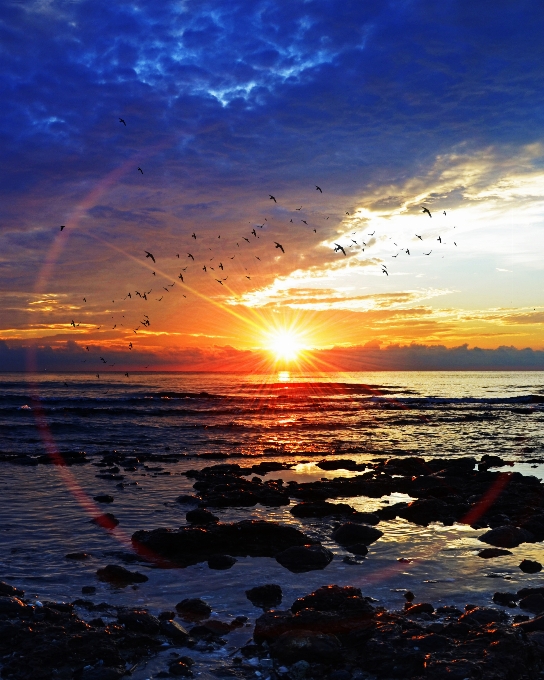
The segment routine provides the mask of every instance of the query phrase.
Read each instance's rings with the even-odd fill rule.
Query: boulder
[[[229,555],[219,554],[214,554],[209,557],[207,561],[208,567],[215,570],[226,570],[231,568],[237,561],[235,558]]]
[[[173,620],[160,620],[160,632],[177,642],[185,642],[189,638],[189,634],[187,630],[177,622]]]
[[[522,598],[519,603],[520,608],[526,611],[528,611],[534,614],[540,614],[544,612],[544,596],[538,593],[538,594],[530,594]]]
[[[246,597],[254,606],[266,609],[274,608],[280,605],[282,601],[282,590],[280,586],[275,584],[267,584],[255,587],[246,591]]]
[[[198,509],[191,510],[186,513],[186,519],[190,524],[195,525],[200,525],[204,526],[209,524],[213,524],[219,522],[219,518],[211,512],[205,509],[201,508],[196,508]]]
[[[20,598],[24,597],[25,591],[17,588],[6,583],[0,580],[0,596],[12,596]]]
[[[153,635],[158,634],[160,627],[160,622],[158,618],[150,614],[146,611],[136,610],[119,612],[118,617],[119,623],[124,625],[126,629],[135,632]]]
[[[203,600],[199,598],[187,598],[178,603],[175,608],[179,615],[183,618],[190,621],[193,620],[200,620],[208,618],[212,612],[212,608]]]
[[[331,664],[337,661],[341,655],[341,646],[339,640],[334,635],[323,633],[316,633],[312,631],[297,630],[287,632],[280,636],[272,645],[272,651],[275,657],[284,663],[291,664],[303,660],[310,662],[314,662]]]
[[[334,556],[331,551],[320,545],[305,545],[303,546],[294,546],[278,553],[275,557],[276,561],[293,573],[302,573],[314,570],[324,569],[332,561]]]
[[[123,567],[116,565],[107,565],[107,566],[96,571],[99,580],[105,582],[121,587],[135,583],[142,583],[148,581],[148,577],[138,572],[132,572]]]
[[[119,520],[111,513],[104,513],[90,520],[90,522],[99,526],[106,529],[111,530],[119,525]]]
[[[19,598],[11,596],[0,596],[0,615],[9,617],[14,616],[22,615],[26,611],[27,607]]]
[[[486,548],[479,551],[478,555],[480,558],[487,559],[494,558],[502,556],[510,555],[514,554],[511,551],[499,548]]]
[[[479,537],[479,540],[494,546],[504,548],[514,548],[525,542],[532,542],[534,537],[531,533],[523,529],[509,525],[494,528]]]
[[[348,522],[335,529],[332,534],[332,538],[338,543],[343,546],[347,546],[355,544],[360,544],[369,545],[383,536],[383,532],[373,527],[365,525]]]
[[[101,494],[94,497],[93,498],[96,502],[105,504],[109,504],[114,502],[114,497],[108,494]]]
[[[314,502],[303,502],[293,506],[290,510],[291,514],[296,517],[303,518],[315,517],[322,518],[328,516],[335,516],[342,515],[347,516],[355,514],[354,508],[347,504],[343,503],[336,504],[325,501],[316,501]]]
[[[542,569],[542,564],[537,561],[533,561],[525,559],[519,564],[519,569],[525,573],[531,574],[540,572]]]

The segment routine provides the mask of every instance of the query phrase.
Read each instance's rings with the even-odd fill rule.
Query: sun
[[[276,360],[291,361],[296,360],[302,348],[299,338],[294,332],[286,330],[280,330],[270,334],[268,343],[268,347],[276,356]]]

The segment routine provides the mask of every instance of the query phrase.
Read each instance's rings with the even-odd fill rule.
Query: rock
[[[434,613],[434,608],[432,604],[428,603],[418,603],[409,606],[405,611],[405,615],[429,614]]]
[[[289,678],[292,680],[306,680],[311,667],[309,663],[305,660],[301,660],[291,665],[288,671]]]
[[[135,632],[153,635],[158,634],[160,627],[160,623],[158,618],[142,610],[134,610],[130,611],[123,611],[118,614],[118,619],[119,623],[124,625],[126,629]]]
[[[377,525],[381,521],[381,517],[377,513],[361,512],[357,512],[349,518],[353,522],[360,523],[373,526]]]
[[[124,667],[108,668],[104,668],[103,666],[98,668],[91,668],[83,671],[80,676],[80,680],[118,680],[126,674],[126,670]]]
[[[520,608],[524,610],[529,611],[534,614],[540,614],[544,612],[544,595],[540,594],[529,594],[521,599],[519,603]]]
[[[186,513],[186,519],[190,524],[195,525],[201,525],[203,526],[219,522],[219,518],[211,512],[205,509],[201,508],[197,508]]]
[[[81,590],[82,592],[82,594],[92,594],[96,593],[96,588],[97,587],[88,585],[89,586],[83,586]]]
[[[67,559],[74,560],[85,560],[91,558],[91,556],[89,553],[81,552],[76,552],[72,553],[69,553],[65,555],[66,560]]]
[[[113,503],[114,501],[114,497],[108,494],[101,494],[94,497],[93,497],[96,502],[106,504]]]
[[[336,636],[324,633],[316,633],[311,631],[297,630],[287,632],[281,635],[272,645],[272,649],[274,656],[284,663],[291,664],[303,660],[311,662],[334,663],[341,657],[341,644]]]
[[[282,551],[275,555],[276,561],[293,573],[302,573],[314,570],[324,569],[332,561],[334,556],[332,552],[320,545],[306,545],[304,546],[294,546]]]
[[[508,555],[514,554],[508,550],[497,548],[488,548],[481,550],[478,554],[479,558],[488,559]]]
[[[320,611],[340,611],[355,598],[361,600],[364,605],[364,610],[371,614],[373,613],[374,609],[367,601],[362,598],[361,589],[351,586],[340,587],[336,585],[322,586],[307,596],[296,599],[291,608],[292,613],[296,613],[305,609],[314,609]]]
[[[189,598],[183,600],[176,605],[176,610],[181,617],[189,621],[205,619],[209,617],[212,612],[212,608],[203,600],[199,598]]]
[[[257,586],[245,592],[247,598],[254,606],[268,609],[276,607],[280,605],[282,601],[282,590],[280,586],[275,584],[266,584],[261,586]]]
[[[97,570],[98,580],[122,587],[134,583],[142,583],[148,581],[148,577],[138,572],[132,572],[123,567],[116,565],[108,565],[105,567]]]
[[[111,530],[119,525],[119,520],[111,513],[104,513],[90,520],[90,522],[99,526],[106,529]]]
[[[0,580],[0,596],[12,596],[20,598],[24,597],[25,591],[17,588],[6,583]]]
[[[163,611],[158,614],[158,619],[161,621],[165,621],[174,620],[176,615],[176,612],[172,611]]]
[[[524,542],[532,542],[534,538],[531,533],[523,529],[509,525],[505,526],[497,527],[488,531],[479,537],[480,541],[485,542],[491,545],[504,548],[513,548],[518,546]]]
[[[502,611],[495,609],[483,607],[476,607],[462,615],[458,619],[460,623],[465,623],[471,626],[478,626],[490,623],[502,622],[507,620],[507,615]]]
[[[516,601],[518,598],[516,593],[504,592],[496,592],[493,596],[493,602],[502,606],[513,608],[517,607]]]
[[[236,523],[221,523],[209,525],[205,527],[184,527],[179,530],[161,529],[150,531],[138,531],[131,538],[137,552],[150,551],[163,557],[180,566],[186,566],[207,560],[213,554],[222,553],[234,556],[271,557],[292,546],[302,546],[316,542],[294,527],[272,522],[253,520],[246,520]]]
[[[364,556],[368,554],[368,547],[362,543],[349,544],[351,545],[346,546],[346,550],[356,555],[360,556]]]
[[[432,522],[441,521],[450,514],[451,510],[447,503],[437,498],[432,498],[428,499],[424,498],[409,503],[407,507],[399,509],[397,515],[409,521],[419,525],[426,526]],[[438,485],[442,488],[443,481]],[[413,495],[420,495],[416,493]]]
[[[217,554],[210,556],[207,561],[208,566],[210,569],[221,570],[226,570],[231,568],[237,561],[235,558],[229,555]]]
[[[536,561],[533,561],[525,559],[519,564],[519,569],[525,573],[531,574],[539,572],[542,570],[542,564]]]
[[[189,638],[189,634],[187,630],[182,626],[175,621],[171,620],[160,620],[160,630],[163,634],[177,642],[185,642]]]
[[[176,660],[170,664],[168,668],[170,675],[177,677],[193,677],[193,673],[189,665],[180,660]]]
[[[196,504],[200,501],[199,500],[196,496],[188,494],[182,494],[176,498],[176,502],[177,502],[181,504]]]
[[[332,538],[338,543],[343,546],[347,546],[355,544],[360,544],[369,545],[378,539],[383,536],[383,532],[373,527],[365,525],[348,522],[335,529],[332,534]]]
[[[26,610],[26,606],[19,598],[11,596],[0,596],[0,615],[5,616],[15,616],[22,615]]]
[[[317,501],[313,502],[303,502],[294,506],[290,510],[291,514],[296,517],[303,518],[315,517],[322,518],[327,516],[344,515],[354,515],[356,512],[354,508],[347,504],[343,503],[336,504],[325,501]]]
[[[541,615],[526,621],[522,621],[518,623],[514,623],[514,628],[518,628],[525,631],[527,633],[535,631],[544,631],[544,615]]]
[[[329,675],[329,680],[351,680],[352,676],[352,675],[349,671],[342,669],[332,671]]]

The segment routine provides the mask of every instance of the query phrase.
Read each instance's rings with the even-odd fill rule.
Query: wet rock
[[[96,502],[105,504],[109,504],[114,502],[114,497],[108,494],[101,494],[94,497],[93,497]]]
[[[275,584],[266,584],[261,586],[257,586],[246,591],[245,593],[247,598],[254,606],[266,609],[274,608],[280,605],[282,601],[282,590],[280,586]]]
[[[296,600],[291,607],[291,612],[296,613],[305,609],[314,609],[318,611],[340,611],[355,600],[361,600],[364,611],[370,614],[374,611],[372,606],[362,596],[361,589],[350,586],[344,586],[330,585],[321,587],[310,594]]]
[[[338,543],[343,546],[347,546],[355,544],[360,544],[369,545],[380,538],[384,534],[380,530],[370,526],[348,522],[335,529],[332,534],[332,538]]]
[[[178,603],[175,608],[179,615],[183,618],[190,621],[193,620],[201,620],[209,617],[212,612],[212,608],[203,600],[199,598],[187,598]]]
[[[186,513],[186,519],[190,524],[195,525],[199,525],[203,526],[219,522],[219,518],[208,510],[201,508],[197,508]]]
[[[362,543],[349,544],[351,545],[346,546],[346,550],[356,555],[360,556],[364,556],[368,554],[368,547]]]
[[[493,602],[501,606],[513,608],[517,607],[516,601],[519,599],[516,593],[506,592],[496,592],[493,596]]]
[[[119,525],[119,520],[111,513],[104,513],[90,520],[90,523],[92,523],[103,528],[111,530]]]
[[[353,471],[362,470],[366,468],[366,464],[359,464],[352,460],[348,459],[332,459],[330,460],[323,460],[317,463],[317,467],[324,470],[333,470],[344,469],[349,471]]]
[[[237,523],[220,523],[203,527],[184,527],[179,530],[159,529],[152,531],[138,531],[131,538],[137,552],[143,549],[166,558],[177,565],[184,566],[207,560],[211,555],[221,552],[235,556],[272,556],[292,546],[302,546],[316,542],[294,527],[282,525],[275,522],[245,520]]]
[[[121,587],[135,583],[142,583],[148,581],[148,577],[138,572],[132,572],[123,567],[116,565],[107,565],[107,566],[96,571],[99,580],[105,582]]]
[[[411,615],[426,614],[430,614],[434,613],[434,608],[432,604],[428,603],[418,603],[410,606],[405,610],[405,614],[410,616]]]
[[[507,555],[512,555],[513,553],[511,551],[499,548],[487,548],[479,551],[478,555],[480,558],[487,559],[494,558]]]
[[[146,611],[140,610],[134,610],[128,611],[119,612],[118,617],[119,623],[124,625],[127,630],[152,635],[158,633],[160,628],[160,623],[158,618],[150,614]]]
[[[231,568],[237,561],[235,558],[229,555],[220,554],[216,554],[209,557],[207,562],[209,569],[222,570],[226,570]]]
[[[426,526],[431,522],[440,521],[451,514],[451,509],[445,501],[435,498],[430,499],[419,499],[408,504],[407,507],[399,509],[397,515],[409,521],[419,525]],[[442,483],[438,485],[442,487]]]
[[[193,672],[189,665],[180,660],[176,660],[169,665],[168,669],[171,676],[178,677],[193,677]]]
[[[531,574],[539,572],[542,570],[542,564],[536,561],[533,561],[525,559],[519,564],[519,569],[525,573]]]
[[[296,505],[290,509],[291,514],[296,517],[303,518],[317,517],[322,518],[327,516],[352,515],[356,513],[355,509],[349,505],[344,503],[332,503],[325,501],[317,501],[315,502],[303,502]]]
[[[276,561],[293,573],[302,573],[314,570],[324,569],[332,561],[334,556],[332,552],[320,545],[305,545],[303,546],[294,546],[278,553],[275,556]]]
[[[17,588],[2,581],[0,581],[0,596],[12,596],[20,598],[24,597],[25,591]]]
[[[485,625],[490,623],[503,622],[507,620],[507,615],[502,611],[495,609],[483,607],[475,607],[459,617],[459,622],[467,624],[471,626],[478,626]]]
[[[357,512],[352,516],[350,517],[350,521],[353,522],[365,524],[373,526],[377,525],[381,521],[381,517],[377,513],[361,512]]]
[[[498,456],[494,455],[484,454],[478,464],[479,469],[484,470],[490,467],[500,467],[508,464],[503,459]]]
[[[189,637],[189,633],[185,628],[175,621],[171,620],[160,620],[160,629],[161,633],[174,640],[181,643],[185,642]]]
[[[540,614],[544,612],[544,595],[540,594],[529,594],[522,598],[519,603],[520,608],[524,610],[528,611],[534,614]]]
[[[334,663],[340,658],[341,652],[341,646],[339,640],[333,635],[322,633],[316,633],[312,631],[297,630],[284,633],[273,643],[272,648],[273,653],[281,662],[291,664],[303,660],[310,662]]]
[[[69,553],[65,555],[66,560],[67,559],[74,560],[84,560],[88,559],[92,557],[89,553],[81,552],[76,552],[72,553]]]
[[[531,533],[523,529],[509,525],[505,526],[497,527],[488,531],[479,537],[479,540],[498,547],[505,548],[514,548],[525,542],[532,542],[534,538]]]
[[[11,596],[0,596],[0,616],[18,616],[24,614],[26,609],[26,606],[19,598]]]
[[[531,619],[517,623],[514,623],[514,627],[524,631],[527,633],[535,631],[544,631],[544,615],[541,615]]]
[[[175,620],[176,613],[175,611],[163,611],[158,614],[158,619],[161,621]]]
[[[181,504],[196,504],[200,502],[198,498],[196,496],[189,494],[182,494],[176,498],[176,502],[180,503]]]

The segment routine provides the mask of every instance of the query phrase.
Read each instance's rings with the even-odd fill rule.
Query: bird
[[[167,284],[168,287],[173,287],[175,284],[175,282],[174,282],[170,284]]]
[[[333,244],[336,246],[335,251],[336,252],[340,251],[343,252],[344,256],[346,256],[345,249],[340,245],[336,243]]]
[[[166,292],[170,292],[168,288],[164,287],[163,288]]]
[[[398,257],[398,252],[397,254],[392,256],[394,258]]]
[[[100,377],[98,373],[97,372],[96,376],[99,380],[99,376]]]
[[[86,302],[86,298],[83,298],[83,301]]]
[[[139,291],[135,291],[135,294],[141,297],[142,297],[141,293]]]
[[[443,215],[446,216],[446,211],[443,211]]]
[[[76,327],[76,325],[73,319],[71,321],[71,325],[74,327]]]
[[[179,260],[180,255],[179,257],[179,254],[176,254],[176,256]]]
[[[146,300],[147,300],[147,295],[144,291],[144,293],[141,297]]]
[[[196,238],[197,238],[195,233],[193,231],[193,235],[192,233],[191,237],[196,240]]]
[[[256,237],[257,235],[255,229],[253,229],[251,233]]]
[[[300,208],[296,208],[297,212],[298,211],[302,210],[302,205]]]
[[[368,234],[371,236],[373,236],[375,234],[375,230],[374,232]]]
[[[178,277],[183,283],[184,281],[184,279],[182,274],[180,273]]]
[[[187,254],[189,258],[191,258],[194,262],[194,256],[191,254],[189,253]]]
[[[406,254],[410,255],[410,253],[409,249],[406,249]]]
[[[319,186],[315,185],[316,189],[317,190],[322,193],[322,190]]]
[[[276,199],[273,195],[269,195],[270,200],[272,200],[276,203],[277,203]]]
[[[257,256],[255,256],[257,260],[258,259],[260,262],[261,260],[261,258]]]
[[[161,301],[163,298],[163,296],[160,297],[162,298],[157,299],[157,301]]]
[[[214,279],[221,285],[223,285],[223,283],[221,280],[217,279]]]
[[[350,240],[357,245],[358,245],[357,241],[353,239]]]
[[[280,243],[276,242],[274,242],[275,244],[275,248],[279,249],[285,254],[284,248],[283,247]]]
[[[429,253],[422,253],[425,255],[429,255],[433,252],[431,251],[433,250],[429,251]]]
[[[119,122],[120,122],[126,126],[126,123],[124,119],[120,118],[119,117]]]
[[[250,276],[247,276],[246,274],[246,278],[250,280]]]
[[[148,258],[152,259],[153,262],[156,263],[156,261],[152,253],[148,252],[149,251],[144,251],[146,254],[146,258]]]
[[[423,240],[422,237],[422,236],[415,234],[415,235],[419,240]]]
[[[302,220],[300,221],[307,225],[307,221],[306,220]]]
[[[454,242],[454,245],[457,246],[456,242]]]
[[[437,239],[437,242],[438,240],[441,244],[442,241],[440,235]]]
[[[250,243],[249,239],[248,239],[245,237],[242,238],[249,243]]]
[[[138,167],[138,171],[143,175],[143,169],[142,171],[141,167]]]
[[[316,233],[317,233],[316,229],[313,229],[313,232]]]
[[[90,351],[88,346],[87,345],[85,349],[87,350],[85,351]]]
[[[385,275],[389,276],[389,273],[386,271],[388,270],[382,269],[382,273],[387,274]]]
[[[132,341],[131,343],[130,341],[128,346],[131,351],[133,347]]]
[[[124,375],[128,378],[129,376],[128,372],[127,371]]]
[[[290,223],[293,223],[293,221],[294,220],[290,219]]]
[[[421,206],[423,214],[424,213],[427,213],[432,219],[432,215],[429,209],[423,206]]]
[[[203,271],[206,272],[207,271],[206,266],[205,264],[203,267]]]
[[[219,266],[219,267],[222,271],[224,269],[223,265],[220,261]]]

